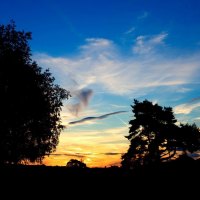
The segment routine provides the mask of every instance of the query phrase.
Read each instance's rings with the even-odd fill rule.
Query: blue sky
[[[64,104],[62,115],[63,122],[67,127],[60,136],[60,143],[56,153],[48,158],[46,163],[52,165],[57,163],[64,165],[68,159],[75,155],[83,157],[89,166],[102,166],[120,162],[120,154],[126,151],[128,144],[124,136],[128,134],[128,122],[133,117],[130,106],[134,98],[141,100],[147,99],[158,103],[163,106],[172,106],[178,120],[184,123],[197,123],[200,127],[200,4],[199,0],[170,0],[166,1],[152,0],[64,0],[25,0],[7,0],[0,3],[0,23],[8,23],[12,18],[16,22],[18,29],[32,32],[33,39],[30,43],[34,59],[44,68],[50,68],[58,83],[63,87],[70,90],[73,97]],[[86,117],[96,117],[120,111],[129,111],[111,115],[103,119],[86,121],[80,124],[69,125],[70,122],[80,120]]]

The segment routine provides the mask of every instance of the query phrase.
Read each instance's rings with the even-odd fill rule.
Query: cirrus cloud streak
[[[106,39],[96,38],[87,39],[85,45],[81,46],[78,55],[71,57],[55,57],[45,54],[35,54],[35,58],[40,65],[47,68],[50,68],[52,72],[62,86],[70,90],[75,90],[91,89],[96,92],[105,92],[117,95],[128,95],[142,91],[144,92],[149,91],[150,88],[155,88],[161,86],[169,87],[172,86],[181,86],[185,84],[194,84],[199,83],[200,76],[198,72],[200,69],[200,58],[199,53],[192,55],[186,55],[173,58],[166,55],[162,55],[155,50],[162,46],[167,35],[165,32],[160,34],[151,36],[138,36],[135,43],[132,48],[134,51],[131,56],[126,56],[120,53],[119,49],[114,42]],[[140,55],[145,53],[145,57]]]

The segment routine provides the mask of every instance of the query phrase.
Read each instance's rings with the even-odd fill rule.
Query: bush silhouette
[[[163,161],[167,161],[171,159],[175,156],[177,156],[177,152],[185,154],[200,150],[200,132],[198,128],[195,124],[191,125],[187,124],[181,124],[179,127],[176,123],[177,121],[175,118],[171,107],[162,107],[146,100],[141,102],[134,100],[134,105],[132,106],[134,115],[135,118],[129,122],[130,126],[129,135],[125,137],[130,141],[130,145],[128,151],[122,157],[122,167],[128,168],[132,168],[143,165],[155,164],[159,164]]]
[[[66,166],[69,168],[75,168],[82,169],[87,168],[86,164],[83,162],[75,159],[71,159],[67,164]]]
[[[42,71],[41,67],[38,66],[37,63],[31,60],[31,52],[28,42],[31,38],[31,32],[17,31],[14,21],[7,25],[0,25],[0,91],[1,95],[0,102],[1,111],[0,120],[0,164],[8,164],[24,162],[30,162],[41,161],[45,155],[47,155],[54,151],[58,142],[58,138],[60,131],[64,128],[61,124],[60,113],[63,100],[69,97],[69,92],[55,84],[54,83],[54,79],[49,70]]]

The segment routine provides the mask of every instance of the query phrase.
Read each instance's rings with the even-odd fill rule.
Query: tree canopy
[[[11,163],[17,163],[30,161],[33,162],[42,160],[44,156],[49,154],[54,151],[58,143],[58,137],[63,127],[61,123],[60,113],[63,100],[69,97],[69,92],[54,83],[54,79],[49,70],[43,70],[31,58],[31,50],[28,42],[31,38],[31,32],[17,31],[14,21],[7,25],[0,25],[0,91],[1,95],[0,102],[1,111],[0,116],[0,164]]]
[[[129,135],[125,137],[130,141],[130,145],[128,151],[122,157],[122,167],[132,168],[138,166],[159,163],[165,160],[169,160],[174,157],[181,153],[181,152],[185,154],[189,151],[191,153],[195,151],[200,150],[200,132],[198,128],[195,124],[191,125],[187,124],[181,124],[178,126],[171,107],[163,107],[153,103],[146,100],[141,102],[134,100],[134,105],[131,106],[134,114],[134,118],[128,123],[131,125],[129,131]]]
[[[87,168],[86,164],[82,161],[80,161],[75,159],[71,159],[67,164],[66,166],[69,168],[77,168],[82,169]]]

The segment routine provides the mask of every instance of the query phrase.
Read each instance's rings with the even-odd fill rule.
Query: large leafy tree
[[[63,128],[61,122],[60,113],[63,100],[69,97],[69,92],[55,84],[54,83],[54,79],[49,70],[43,70],[38,66],[36,62],[32,61],[30,48],[28,42],[31,38],[31,33],[22,31],[17,31],[14,22],[7,25],[0,25],[0,95],[1,93],[0,102],[0,164],[11,163],[17,163],[30,161],[33,162],[42,160],[44,156],[49,154],[54,151],[58,142],[59,133]]]
[[[198,128],[195,124],[191,125],[187,124],[186,125],[182,124],[179,127],[176,123],[177,121],[175,118],[171,107],[162,107],[146,100],[141,102],[134,100],[134,105],[131,106],[134,114],[134,119],[129,122],[130,126],[129,134],[126,138],[130,141],[130,145],[128,151],[122,157],[122,167],[132,168],[138,166],[150,164],[157,164],[165,160],[169,160],[175,156],[177,156],[177,151],[179,154],[182,152],[186,154],[188,152],[192,152],[196,151],[200,149],[200,133]]]

